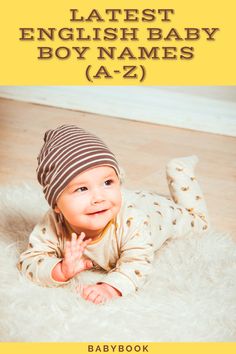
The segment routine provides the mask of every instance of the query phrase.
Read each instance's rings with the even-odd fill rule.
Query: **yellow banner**
[[[184,0],[149,0],[145,1],[129,0],[106,0],[76,1],[66,0],[54,1],[42,0],[38,1],[23,0],[13,2],[4,0],[1,5],[1,50],[0,85],[236,85],[234,32],[235,0],[225,0],[224,2],[209,0],[188,1]]]
[[[45,353],[54,354],[78,354],[101,353],[115,354],[120,353],[127,354],[125,353],[130,353],[169,354],[223,354],[234,354],[236,349],[235,343],[140,343],[135,343],[17,343],[6,343],[0,344],[0,352],[3,354],[40,354]]]

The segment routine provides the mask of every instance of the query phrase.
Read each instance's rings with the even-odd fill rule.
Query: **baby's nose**
[[[101,190],[99,189],[97,189],[93,191],[92,197],[92,201],[93,205],[95,203],[99,203],[104,201],[105,199],[103,194]]]

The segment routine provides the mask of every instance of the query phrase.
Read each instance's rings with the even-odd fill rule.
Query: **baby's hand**
[[[66,241],[64,253],[64,258],[61,262],[56,265],[52,271],[52,276],[54,280],[64,282],[70,279],[79,273],[85,270],[92,269],[93,265],[92,261],[83,257],[84,249],[85,251],[86,246],[90,243],[91,239],[84,241],[85,235],[83,231],[78,238],[76,234],[72,232],[72,237],[71,241]]]
[[[82,271],[89,269],[93,267],[93,264],[91,260],[82,258],[85,248],[90,243],[91,239],[84,241],[85,235],[86,234],[82,232],[78,238],[76,234],[72,232],[72,236],[71,241],[66,241],[64,256],[61,266],[62,273],[64,274],[65,278],[69,279],[73,277]]]
[[[80,286],[79,288],[80,294],[84,299],[92,302],[96,304],[100,304],[117,297],[122,296],[122,294],[116,289],[108,284],[104,283],[99,283],[101,284],[91,285],[83,285],[82,290]]]

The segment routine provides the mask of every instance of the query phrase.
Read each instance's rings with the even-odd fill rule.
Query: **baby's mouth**
[[[102,209],[104,210],[100,210],[92,213],[86,214],[89,215],[94,215],[101,214],[107,211],[107,209]]]

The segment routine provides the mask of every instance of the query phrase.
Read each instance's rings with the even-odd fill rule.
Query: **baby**
[[[173,159],[167,166],[167,179],[172,199],[159,196],[155,193],[125,190],[121,185],[120,169],[116,158],[106,145],[96,136],[76,126],[70,125],[63,125],[54,130],[50,130],[45,133],[43,146],[38,157],[37,178],[43,189],[44,195],[51,208],[33,230],[29,238],[28,249],[21,254],[17,267],[31,280],[43,286],[59,286],[67,284],[73,277],[78,276],[83,271],[95,268],[107,271],[104,277],[98,284],[82,285],[78,290],[83,298],[96,304],[101,304],[108,300],[129,294],[143,287],[148,276],[151,273],[154,253],[168,239],[203,231],[209,228],[207,210],[202,193],[194,174],[194,167],[197,161],[195,156]]]

